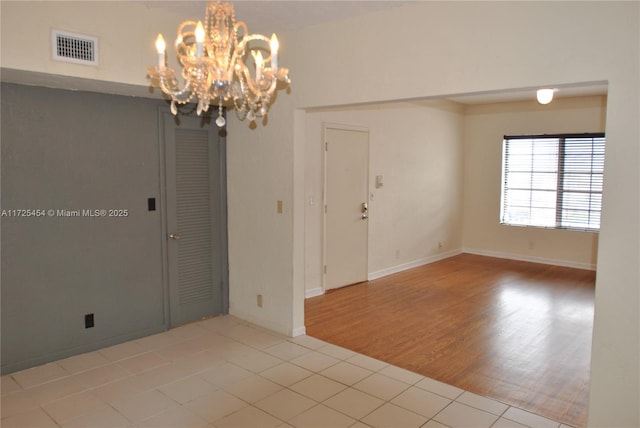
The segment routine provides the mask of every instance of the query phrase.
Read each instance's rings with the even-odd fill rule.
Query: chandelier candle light
[[[222,112],[223,104],[232,103],[240,120],[248,119],[252,123],[257,118],[266,116],[278,82],[289,85],[288,69],[278,66],[278,56],[279,44],[275,33],[269,38],[259,34],[249,34],[246,24],[241,21],[236,22],[233,5],[220,1],[208,3],[204,22],[183,21],[178,28],[175,49],[178,61],[182,69],[183,87],[181,88],[174,70],[166,65],[166,45],[163,36],[159,33],[156,43],[158,58],[158,65],[148,68],[148,75],[153,85],[158,86],[171,98],[171,113],[177,114],[177,105],[197,101],[197,114],[208,111],[211,102],[218,103],[218,117],[215,122],[220,128],[226,124]]]

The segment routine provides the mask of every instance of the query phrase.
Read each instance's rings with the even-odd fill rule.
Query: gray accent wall
[[[158,124],[158,107],[165,104],[157,100],[6,84],[1,85],[1,178],[2,202],[1,308],[2,374],[165,330],[167,325],[161,244],[162,236]],[[44,215],[34,217],[14,216],[24,214],[8,210],[44,210]],[[94,314],[95,328],[85,328],[85,314]],[[81,210],[107,210],[107,216],[89,216]],[[148,211],[148,198],[156,198],[156,211]],[[64,216],[62,210],[72,213],[80,209],[80,216]]]

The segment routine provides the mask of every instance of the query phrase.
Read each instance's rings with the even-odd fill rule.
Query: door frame
[[[327,199],[328,194],[327,189],[327,168],[328,164],[327,137],[327,131],[331,129],[344,131],[367,132],[367,157],[365,161],[366,165],[367,189],[366,202],[370,205],[369,179],[370,171],[370,131],[368,127],[328,122],[323,122],[322,127],[323,172],[323,201],[322,214],[323,218],[322,223],[322,264],[321,268],[322,276],[322,285],[323,295],[327,290],[327,272],[326,268],[327,262]],[[365,257],[367,261],[367,272],[369,255],[368,251],[369,225],[370,221],[366,221],[367,237],[367,244]]]
[[[156,200],[156,209],[159,209],[161,221],[160,234],[161,251],[164,325],[166,330],[171,329],[169,264],[168,237],[167,177],[166,164],[166,147],[165,124],[167,120],[178,121],[180,116],[174,116],[167,105],[158,108],[158,150],[159,172],[159,194]],[[228,245],[227,196],[227,152],[226,127],[217,130],[219,142],[218,146],[219,154],[220,211],[221,240],[220,245],[221,249],[222,309],[221,313],[225,315],[229,313],[229,278]],[[212,119],[206,126],[216,127]],[[204,116],[201,120],[208,120]]]

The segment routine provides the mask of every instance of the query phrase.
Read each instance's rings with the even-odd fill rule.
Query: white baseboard
[[[288,336],[292,336],[294,331],[300,328],[290,328],[255,316],[247,312],[242,311],[229,307],[229,314],[260,327]]]
[[[249,322],[258,326],[287,336],[294,337],[306,334],[306,328],[305,326],[289,328],[263,319],[258,318],[246,312],[235,310],[232,308],[230,308],[229,313],[234,316],[245,321]]]
[[[596,265],[588,263],[583,263],[571,261],[553,259],[537,257],[511,253],[506,253],[480,249],[464,248],[462,252],[465,253],[513,260],[522,261],[545,264],[580,269],[596,271]]]
[[[374,272],[368,274],[368,280],[372,280],[403,271],[424,265],[428,264],[454,256],[462,253],[462,250],[456,249],[432,256],[431,256],[406,263],[396,266],[384,269]]]
[[[292,332],[291,337],[295,337],[305,335],[306,333],[306,327],[303,326],[303,327],[294,328]]]
[[[309,298],[319,296],[324,294],[324,291],[322,287],[318,287],[306,290],[305,291],[305,298]]]
[[[470,248],[463,248],[449,251],[392,267],[373,272],[368,274],[368,280],[374,280],[396,273],[435,262],[464,253],[514,260],[545,264],[559,266],[596,271],[596,265],[585,263],[529,256],[519,254],[499,252],[487,250]],[[322,287],[316,287],[305,291],[305,298],[309,298],[319,296],[325,293]]]

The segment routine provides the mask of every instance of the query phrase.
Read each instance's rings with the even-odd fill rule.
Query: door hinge
[[[327,204],[326,206],[325,204],[324,209],[325,215],[327,212]]]
[[[325,151],[328,151],[328,142],[325,142]]]
[[[324,265],[323,270],[324,274],[328,273],[327,272],[327,267],[328,266]]]

